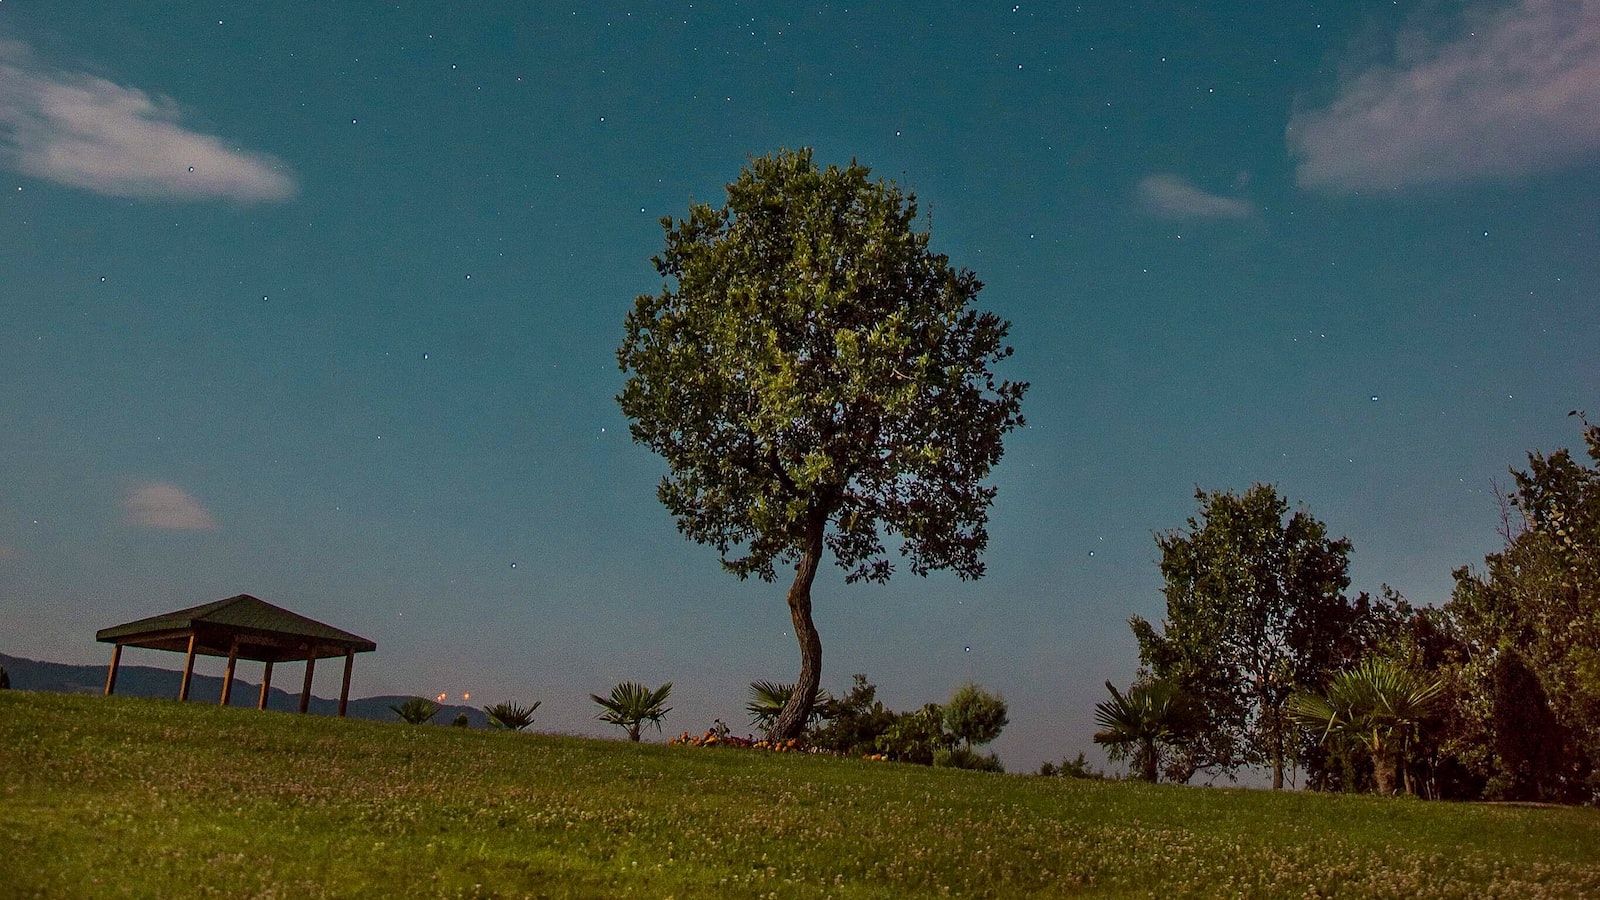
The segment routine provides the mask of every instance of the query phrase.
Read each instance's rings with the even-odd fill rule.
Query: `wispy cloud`
[[[39,64],[24,44],[0,40],[0,163],[25,174],[113,196],[181,200],[230,199],[242,201],[280,200],[292,195],[297,187],[285,166],[270,156],[227,148],[219,138],[182,127],[176,101],[84,73],[52,70]]]
[[[1480,12],[1461,36],[1442,44],[1419,41],[1421,52],[1408,52],[1404,63],[1368,69],[1344,80],[1337,97],[1326,108],[1302,110],[1290,118],[1288,148],[1298,159],[1297,179],[1302,186],[1335,190],[1389,189],[1478,178],[1516,176],[1555,168],[1600,150],[1600,0],[1525,0],[1496,14]]]
[[[217,527],[214,518],[195,497],[171,483],[155,482],[137,486],[129,490],[123,501],[127,522],[132,525],[171,530],[208,530]]]
[[[1146,210],[1164,218],[1245,218],[1254,214],[1256,208],[1247,201],[1206,192],[1179,176],[1171,174],[1153,174],[1142,179],[1137,186],[1137,196]]]

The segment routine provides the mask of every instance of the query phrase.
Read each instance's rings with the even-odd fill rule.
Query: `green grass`
[[[102,698],[0,691],[0,894],[9,897],[199,896],[598,896],[858,897],[1127,895],[1600,896],[1600,810],[1536,809],[1004,776],[811,756],[693,748],[334,719],[132,698]]]

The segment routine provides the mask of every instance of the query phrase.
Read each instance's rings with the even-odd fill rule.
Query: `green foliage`
[[[1480,780],[1490,796],[1600,803],[1600,427],[1583,421],[1583,438],[1592,464],[1582,464],[1565,448],[1548,455],[1529,453],[1527,470],[1512,470],[1516,490],[1504,501],[1504,549],[1485,557],[1483,570],[1457,569],[1455,589],[1444,611],[1459,646],[1459,658],[1445,666],[1456,686],[1455,729],[1442,740],[1443,749]]]
[[[1046,777],[1060,777],[1084,780],[1107,780],[1109,776],[1104,772],[1095,768],[1088,763],[1084,753],[1080,751],[1074,759],[1063,759],[1062,763],[1057,765],[1047,761],[1041,764],[1036,774]]]
[[[1163,754],[1170,754],[1205,723],[1204,711],[1174,681],[1139,681],[1124,695],[1109,681],[1104,683],[1112,699],[1095,704],[1095,722],[1102,729],[1093,735],[1093,741],[1106,747],[1112,761],[1131,761],[1142,780],[1152,783],[1157,781]]]
[[[1376,789],[1381,795],[1395,792],[1395,771],[1406,772],[1404,761],[1420,725],[1441,696],[1442,682],[1419,676],[1394,660],[1370,657],[1349,670],[1337,674],[1324,694],[1304,692],[1292,695],[1287,708],[1294,722],[1318,734],[1319,743],[1336,734],[1355,740],[1371,754]],[[1407,777],[1404,786],[1408,794],[1415,792]]]
[[[502,703],[483,707],[492,728],[520,731],[530,726],[534,720],[534,713],[543,701],[535,701],[526,707],[511,703]]]
[[[937,703],[927,703],[920,709],[896,714],[892,722],[875,740],[876,750],[891,760],[926,765],[933,764],[936,754],[942,751],[947,752],[957,744],[956,738],[944,730],[944,711]]]
[[[807,733],[807,743],[816,748],[848,756],[859,756],[877,752],[877,740],[895,721],[896,715],[876,699],[876,687],[867,680],[865,674],[858,673],[853,676],[852,688],[841,697],[823,703],[819,720]]]
[[[1008,722],[1008,707],[1003,697],[986,691],[976,684],[968,683],[959,687],[944,708],[944,724],[950,733],[965,744],[965,748],[970,751],[973,746],[985,744],[995,740]]]
[[[948,749],[939,749],[934,752],[931,763],[934,767],[951,768],[998,773],[1004,773],[1004,767],[995,753],[982,754],[966,746],[958,746]]]
[[[895,570],[884,537],[898,537],[900,554],[917,575],[948,568],[965,579],[982,575],[987,515],[996,491],[982,482],[1002,455],[1002,436],[1023,422],[1019,409],[1026,384],[997,380],[990,368],[1013,352],[1005,342],[1009,323],[974,308],[981,282],[929,248],[929,234],[915,229],[917,202],[891,183],[872,181],[865,165],[819,168],[805,149],[752,159],[728,187],[724,206],[692,205],[687,219],[664,218],[665,250],[652,261],[665,283],[660,292],[637,297],[617,357],[628,379],[618,399],[634,440],[661,455],[669,467],[657,493],[687,538],[715,547],[728,571],[772,581],[779,565],[796,567],[788,600],[803,658],[797,692],[773,726],[778,738],[800,734],[820,675],[821,646],[810,613],[810,587],[825,547],[850,580],[886,581]]]
[[[461,728],[466,728],[470,726],[470,721],[466,712],[459,712],[455,718],[451,722],[452,727]]]
[[[673,686],[670,681],[653,690],[638,682],[624,682],[615,686],[607,699],[591,693],[591,700],[603,708],[595,718],[625,728],[630,741],[639,742],[641,728],[644,723],[652,723],[660,730],[662,721],[671,708],[663,706],[671,692]]]
[[[413,697],[396,706],[389,707],[407,724],[424,724],[430,721],[439,711],[438,705],[432,701],[418,697]]]
[[[1187,521],[1187,529],[1158,535],[1167,609],[1162,634],[1137,615],[1130,620],[1148,677],[1173,681],[1197,702],[1207,721],[1172,753],[1172,773],[1184,781],[1200,768],[1231,775],[1240,765],[1259,764],[1272,768],[1274,788],[1282,786],[1284,768],[1296,751],[1285,707],[1292,692],[1320,687],[1334,670],[1360,655],[1364,619],[1371,613],[1365,595],[1353,602],[1346,598],[1349,540],[1329,538],[1325,525],[1302,509],[1293,512],[1272,486],[1258,484],[1241,494],[1196,491],[1201,512]]]

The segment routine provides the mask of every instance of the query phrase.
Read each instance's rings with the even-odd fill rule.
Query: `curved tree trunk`
[[[788,592],[787,598],[794,630],[801,651],[801,667],[797,683],[786,704],[773,723],[769,736],[772,740],[787,740],[801,735],[811,715],[813,700],[820,684],[822,653],[820,638],[812,618],[811,588],[823,553],[823,536],[826,523],[826,515],[814,515],[808,525],[805,548],[797,565],[795,578]]]

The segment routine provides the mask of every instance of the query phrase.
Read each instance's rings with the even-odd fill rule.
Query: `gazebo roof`
[[[298,614],[246,594],[236,596],[99,630],[95,635],[98,642],[185,652],[191,634],[195,636],[195,653],[228,657],[236,639],[239,658],[261,661],[275,661],[342,656],[350,652],[368,652],[377,649],[373,641]]]

